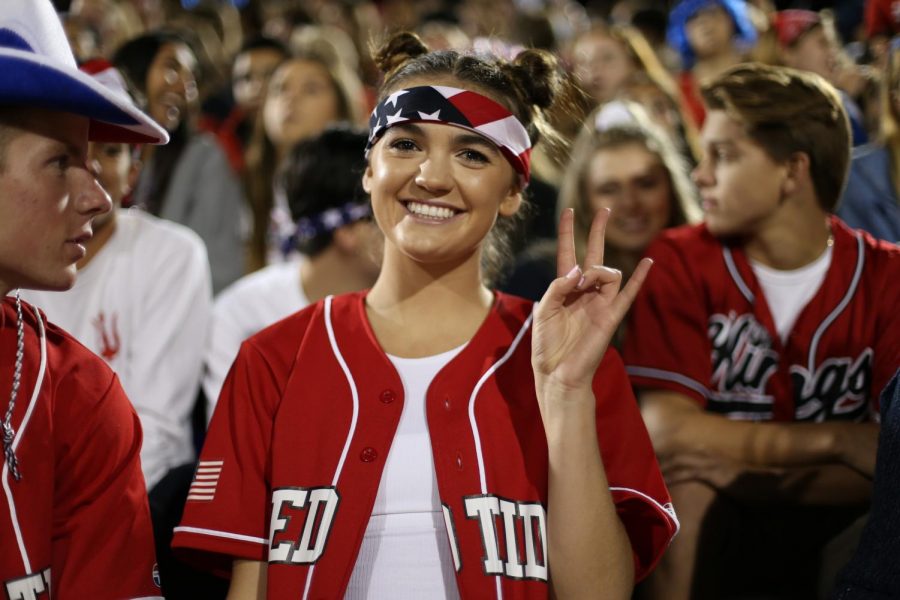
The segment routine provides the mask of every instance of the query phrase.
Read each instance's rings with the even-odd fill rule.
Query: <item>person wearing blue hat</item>
[[[141,429],[136,415],[113,372],[104,363],[19,297],[18,289],[65,290],[74,284],[77,262],[86,255],[85,243],[92,237],[92,219],[111,210],[110,201],[87,166],[88,141],[120,141],[132,143],[165,143],[169,136],[125,97],[78,70],[59,20],[49,0],[4,0],[0,5],[0,298],[0,388],[9,400],[0,400],[3,457],[0,468],[0,588],[7,598],[49,598],[51,587],[55,598],[160,598],[145,486],[140,466]]]
[[[667,41],[680,55],[683,70],[679,77],[679,84],[685,101],[689,108],[696,123],[701,126],[705,118],[705,111],[699,92],[699,84],[708,79],[714,78],[733,66],[743,61],[746,53],[756,44],[758,35],[750,16],[750,8],[744,0],[683,0],[671,11],[667,33]]]

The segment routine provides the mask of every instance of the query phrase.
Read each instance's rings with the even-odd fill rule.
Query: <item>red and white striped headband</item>
[[[379,103],[372,112],[369,124],[369,138],[366,148],[366,157],[380,137],[389,127],[406,122],[436,122],[456,126],[478,133],[496,145],[521,178],[523,184],[527,184],[530,177],[531,140],[524,125],[504,106],[481,94],[468,90],[442,86],[421,86],[395,91]]]

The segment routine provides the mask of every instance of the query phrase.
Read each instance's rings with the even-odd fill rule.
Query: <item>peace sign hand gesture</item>
[[[609,209],[601,209],[593,219],[586,250],[584,271],[577,264],[574,243],[574,212],[568,208],[561,216],[558,233],[557,268],[558,278],[552,282],[535,310],[532,340],[532,364],[539,392],[548,385],[557,386],[564,390],[590,390],[594,374],[619,324],[627,313],[650,269],[653,260],[646,258],[641,260],[627,284],[620,290],[622,275],[620,271],[603,266],[605,229],[610,215]]]

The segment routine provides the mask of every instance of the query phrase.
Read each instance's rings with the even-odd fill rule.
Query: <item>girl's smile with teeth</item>
[[[415,216],[438,221],[450,219],[463,211],[458,210],[443,206],[438,206],[420,202],[412,201],[403,203],[407,210]]]

